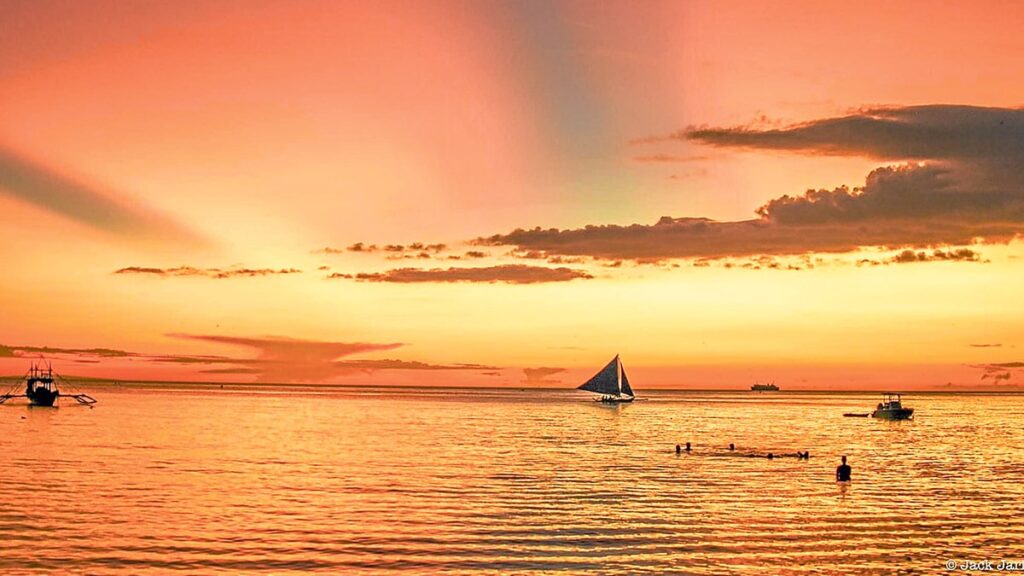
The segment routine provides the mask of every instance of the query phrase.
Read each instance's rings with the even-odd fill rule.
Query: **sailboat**
[[[624,403],[631,402],[635,399],[635,395],[631,387],[619,357],[617,354],[605,368],[577,388],[602,395],[596,401],[607,403]]]

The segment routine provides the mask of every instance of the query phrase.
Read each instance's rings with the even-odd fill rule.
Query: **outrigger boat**
[[[13,389],[0,396],[0,405],[13,398],[22,397],[28,398],[30,405],[35,406],[53,407],[62,394],[57,386],[56,378],[67,384],[67,382],[52,370],[52,366],[48,363],[44,370],[41,362],[37,364],[32,364],[25,376],[25,392],[21,394],[13,393]],[[63,395],[72,398],[81,404],[89,405],[97,403],[96,399],[84,393]]]
[[[601,395],[594,399],[599,402],[613,404],[632,402],[636,399],[618,355],[616,355],[610,363],[589,380],[577,388]]]

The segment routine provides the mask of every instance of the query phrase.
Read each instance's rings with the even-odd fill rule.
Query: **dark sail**
[[[601,394],[612,395],[618,396],[620,394],[619,385],[619,364],[617,355],[612,361],[599,372],[585,383],[578,387],[579,389]]]
[[[621,375],[621,394],[631,396],[635,396],[635,395],[629,384],[624,368],[623,367]]]

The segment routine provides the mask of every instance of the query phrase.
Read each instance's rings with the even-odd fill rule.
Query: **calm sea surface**
[[[0,405],[0,573],[263,573],[466,572],[730,573],[941,572],[947,560],[1024,560],[1024,396],[919,394],[905,399],[918,413],[912,423],[843,417],[843,412],[871,410],[876,395],[712,392],[649,392],[635,404],[608,408],[569,391],[375,389],[286,392],[282,389],[92,388],[100,403],[93,409],[65,403],[59,410]],[[810,450],[811,460],[757,458],[727,453],[731,441],[739,454]],[[842,453],[850,456],[853,484],[836,485],[833,472]],[[694,453],[676,456],[674,445],[691,441]]]

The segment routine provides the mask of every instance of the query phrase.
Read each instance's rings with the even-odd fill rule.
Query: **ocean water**
[[[90,390],[101,402],[93,409],[70,404],[54,409],[0,405],[0,574],[276,573],[502,573],[548,572],[626,574],[649,573],[931,573],[945,571],[946,562],[1024,560],[1024,395],[915,394],[904,399],[918,411],[914,422],[888,422],[841,416],[845,412],[870,410],[879,398],[872,394],[705,392],[645,392],[646,400],[618,407],[603,406],[574,391],[375,389],[191,388],[99,387]],[[842,453],[851,459],[853,483],[837,486],[833,473]],[[745,454],[788,454],[809,449],[811,459],[750,457]],[[690,441],[694,452],[677,456],[673,446]]]

